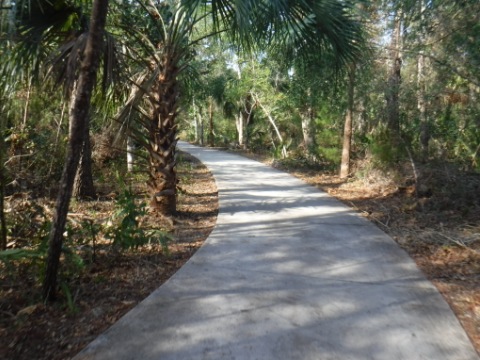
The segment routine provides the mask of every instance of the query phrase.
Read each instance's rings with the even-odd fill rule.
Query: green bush
[[[131,189],[124,187],[123,191],[117,199],[117,208],[111,219],[111,225],[106,232],[105,237],[111,240],[113,248],[124,250],[136,249],[147,244],[153,243],[157,243],[161,245],[164,251],[167,247],[170,236],[166,233],[157,229],[153,230],[145,229],[141,226],[140,219],[147,214],[145,202],[136,203],[134,194]]]

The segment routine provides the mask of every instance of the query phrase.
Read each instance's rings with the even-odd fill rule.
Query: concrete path
[[[202,248],[168,281],[89,345],[74,359],[142,359],[225,359],[266,360],[297,359],[334,360],[363,359],[392,360],[396,359],[459,360],[479,359],[463,329],[449,307],[430,282],[426,280],[409,257],[386,234],[333,198],[284,173],[243,157],[181,143],[180,147],[197,157],[209,167],[216,179],[220,198],[220,211],[216,228]]]

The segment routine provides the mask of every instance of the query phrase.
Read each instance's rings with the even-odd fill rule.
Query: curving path
[[[83,350],[75,359],[162,359],[257,359],[266,360],[297,359],[334,360],[363,359],[391,360],[395,359],[462,360],[479,359],[464,331],[449,307],[431,283],[426,280],[410,258],[382,231],[330,196],[284,173],[239,156],[180,143],[179,147],[197,157],[209,167],[215,177],[219,191],[220,211],[216,227],[202,248],[168,281]]]

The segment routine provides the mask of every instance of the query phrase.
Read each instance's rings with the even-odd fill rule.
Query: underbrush
[[[180,155],[178,173],[182,189],[178,199],[178,213],[172,220],[160,218],[149,212],[145,205],[146,199],[146,189],[140,175],[135,174],[120,181],[110,166],[114,161],[103,165],[102,181],[96,183],[98,199],[91,201],[73,201],[69,213],[59,277],[58,301],[45,306],[40,298],[49,225],[53,215],[54,201],[48,197],[33,197],[31,192],[17,193],[8,198],[9,248],[6,253],[2,253],[0,263],[0,359],[42,359],[55,360],[70,358],[164,282],[184,264],[201,245],[212,229],[215,223],[217,207],[215,182],[204,166],[191,156]]]
[[[134,253],[140,250],[158,253],[168,258],[173,229],[169,223],[161,221],[148,211],[146,203],[146,195],[147,190],[144,179],[137,175],[120,176],[114,169],[118,164],[112,161],[111,166],[104,166],[96,184],[99,193],[97,200],[83,201],[72,199],[64,236],[59,274],[59,297],[62,304],[72,310],[75,306],[75,291],[79,279],[85,276],[103,260],[113,265],[126,253]],[[55,201],[49,196],[42,196],[35,190],[15,193],[5,198],[5,210],[7,225],[7,250],[0,252],[0,278],[2,285],[0,289],[0,312],[14,315],[24,307],[41,302],[41,290],[48,247],[48,239],[55,208]],[[20,292],[13,303],[7,300],[6,294]],[[28,293],[21,293],[26,284],[29,288]],[[178,167],[189,166],[185,164]]]

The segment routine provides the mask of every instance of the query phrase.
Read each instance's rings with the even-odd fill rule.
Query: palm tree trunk
[[[88,125],[88,116],[92,91],[96,80],[96,74],[99,64],[100,52],[108,8],[108,0],[94,0],[91,19],[91,25],[80,70],[78,83],[70,112],[70,127],[67,154],[56,204],[56,210],[49,238],[49,246],[42,294],[45,301],[50,301],[56,298],[57,279],[63,240],[63,235],[76,172],[84,139]]]
[[[177,69],[174,56],[165,56],[161,74],[160,74],[156,83],[153,87],[151,102],[153,108],[149,131],[149,144],[146,145],[149,152],[150,168],[149,179],[147,183],[152,194],[151,203],[151,207],[160,214],[168,216],[176,214],[176,187],[177,183],[176,162],[177,126],[175,122],[178,110],[178,100],[179,94],[177,80]]]

